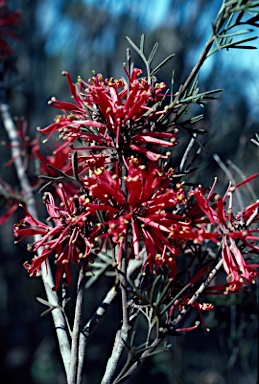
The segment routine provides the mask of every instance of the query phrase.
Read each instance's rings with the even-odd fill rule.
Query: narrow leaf
[[[204,115],[202,114],[197,116],[196,116],[190,119],[190,123],[193,124],[203,119],[204,117]]]
[[[218,89],[214,90],[208,91],[202,93],[196,94],[192,96],[189,96],[180,100],[180,103],[189,103],[194,101],[195,99],[195,102],[199,100],[207,98],[207,96],[211,95],[212,94],[218,93],[222,91],[222,89]]]
[[[198,75],[197,75],[194,80],[192,84],[191,88],[189,92],[189,95],[191,95],[196,91],[194,90],[198,89]]]
[[[149,299],[151,303],[153,303],[155,290],[157,285],[161,279],[161,275],[158,275],[154,281],[152,285],[151,291]]]
[[[242,49],[253,50],[257,49],[257,47],[248,45],[246,46],[241,45],[237,46],[236,47],[235,45],[230,48],[235,49]]]
[[[40,314],[40,317],[46,316],[48,314],[54,309],[57,307],[53,307],[51,308],[50,308]]]
[[[126,38],[129,43],[138,54],[142,57],[143,53],[136,45],[127,35]]]
[[[53,307],[53,305],[47,301],[39,297],[35,297],[37,298],[35,299],[44,305],[48,306],[49,307]]]
[[[72,157],[72,165],[73,173],[76,179],[79,180],[78,169],[78,160],[77,151],[74,151]]]
[[[175,56],[175,54],[172,54],[170,55],[164,60],[151,72],[151,76],[155,75],[163,66]]]
[[[172,280],[169,280],[166,285],[159,299],[156,304],[156,306],[159,306],[168,292],[168,290],[171,284],[172,284]]]
[[[154,43],[156,44],[154,45],[150,54],[147,61],[148,61],[148,63],[150,66],[156,53],[158,48],[158,43]]]
[[[140,40],[140,50],[143,54],[144,52],[144,44],[145,38],[144,34],[142,34]]]
[[[236,22],[238,25],[240,23],[242,18],[244,14],[244,11],[243,11],[239,13],[237,17]]]
[[[222,34],[221,33],[220,37],[225,38],[233,37],[234,36],[243,35],[253,32],[253,29],[245,29],[247,30],[242,30],[230,33]]]

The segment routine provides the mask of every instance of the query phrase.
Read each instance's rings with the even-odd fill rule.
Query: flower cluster
[[[78,264],[82,258],[87,260],[103,249],[117,246],[118,252],[114,261],[119,264],[122,257],[138,259],[142,249],[146,250],[143,267],[148,266],[152,274],[165,267],[173,279],[177,278],[178,257],[184,257],[187,244],[214,244],[221,247],[224,268],[228,276],[225,288],[234,291],[242,288],[245,283],[251,283],[258,274],[258,264],[249,262],[250,251],[257,252],[258,230],[251,227],[258,217],[258,201],[235,216],[232,208],[234,188],[230,186],[222,198],[214,192],[216,182],[208,193],[200,187],[188,189],[181,180],[172,168],[166,168],[164,161],[172,152],[158,153],[162,148],[175,146],[178,131],[169,129],[166,124],[160,124],[159,116],[167,113],[165,83],[150,85],[139,69],[134,68],[130,75],[126,70],[127,80],[105,79],[100,75],[95,75],[85,82],[80,78],[77,84],[73,84],[69,74],[65,73],[74,103],[65,102],[52,98],[51,105],[62,110],[64,115],[57,115],[54,123],[40,131],[49,138],[57,131],[63,143],[55,146],[55,150],[50,157],[42,156],[38,142],[33,146],[33,153],[41,162],[42,173],[51,181],[55,181],[54,188],[55,194],[45,193],[44,200],[49,216],[47,224],[35,219],[26,211],[25,219],[13,228],[16,237],[39,236],[27,247],[31,252],[39,252],[30,263],[24,265],[31,275],[38,275],[41,264],[53,253],[57,264],[56,289],[59,285],[61,276],[64,271],[70,284],[71,280],[69,268],[71,262]],[[190,281],[202,280],[204,273],[197,272],[189,277]],[[237,188],[259,175],[254,175],[235,187]],[[240,222],[241,218],[244,224],[241,229]],[[200,270],[208,267],[201,265]]]
[[[245,183],[258,176],[257,173],[234,187],[230,184],[224,196],[213,193],[216,182],[214,184],[206,198],[204,191],[199,187],[189,193],[195,197],[196,205],[190,213],[188,217],[192,217],[194,226],[198,226],[192,231],[197,234],[195,241],[201,243],[205,240],[209,239],[216,243],[220,242],[222,250],[223,266],[227,274],[228,290],[238,290],[246,283],[254,282],[254,280],[258,274],[259,263],[247,263],[240,249],[254,251],[258,251],[259,249],[256,244],[259,240],[259,229],[248,227],[258,219],[258,213],[259,201],[258,201],[247,207],[236,215],[233,212],[233,194],[236,189]],[[208,224],[212,226],[211,230],[207,232]]]
[[[175,270],[175,256],[178,254],[179,244],[185,237],[186,233],[191,232],[190,223],[181,216],[176,213],[181,205],[186,204],[186,200],[182,184],[177,184],[175,188],[169,188],[170,179],[167,173],[163,173],[159,167],[151,161],[146,165],[142,164],[137,158],[131,157],[126,164],[127,175],[122,178],[115,173],[109,171],[103,167],[96,170],[91,177],[82,179],[85,188],[89,190],[89,196],[94,199],[99,201],[100,204],[98,208],[101,212],[103,208],[110,213],[109,220],[99,224],[103,229],[104,233],[99,234],[99,238],[111,237],[113,242],[120,245],[120,251],[118,257],[119,261],[123,245],[125,241],[130,242],[130,255],[133,253],[136,258],[138,258],[142,241],[147,251],[147,262],[152,270],[153,262],[155,267],[164,264]]]
[[[28,245],[28,250],[35,253],[40,249],[40,255],[34,257],[30,265],[27,261],[24,265],[32,277],[39,274],[41,265],[53,252],[55,255],[55,264],[57,265],[56,282],[56,290],[64,271],[66,274],[69,285],[71,281],[69,266],[71,262],[78,264],[81,259],[88,256],[93,246],[94,231],[91,231],[91,222],[89,218],[90,212],[86,210],[81,211],[77,195],[69,199],[61,185],[57,186],[60,190],[58,194],[61,198],[60,206],[57,206],[51,193],[45,193],[43,199],[49,215],[47,219],[48,225],[32,217],[28,211],[24,208],[25,212],[25,216],[21,223],[14,226],[14,237],[20,237],[19,241],[28,236],[36,236],[36,240],[32,243]]]
[[[122,156],[129,157],[133,154],[142,154],[150,160],[155,161],[162,157],[166,158],[171,154],[162,155],[158,153],[157,147],[172,147],[177,144],[176,137],[178,130],[171,132],[165,132],[165,125],[156,124],[156,120],[165,110],[163,106],[163,99],[167,96],[161,92],[166,88],[164,82],[153,87],[143,78],[139,78],[142,71],[135,68],[130,76],[127,72],[128,84],[121,80],[110,79],[104,80],[101,75],[97,75],[85,82],[80,78],[77,85],[73,84],[69,74],[65,72],[73,99],[75,104],[60,101],[55,98],[51,99],[50,103],[53,107],[62,109],[65,114],[57,116],[55,123],[41,130],[43,135],[49,134],[49,138],[55,132],[59,132],[59,136],[64,142],[64,146],[69,145],[73,148],[80,148],[85,151],[104,150],[110,150],[112,154],[118,153]]]

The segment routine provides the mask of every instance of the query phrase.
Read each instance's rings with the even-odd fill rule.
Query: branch
[[[85,325],[82,330],[80,335],[78,357],[78,384],[80,384],[79,377],[81,377],[83,368],[85,353],[85,349],[88,342],[93,333],[105,315],[112,302],[118,294],[118,288],[115,284],[107,293],[104,299],[95,312],[91,318]],[[145,249],[140,252],[140,260],[133,259],[129,260],[127,271],[127,278],[130,278],[133,273],[137,270],[141,268],[143,264],[143,259],[147,253]]]
[[[119,362],[128,340],[129,332],[131,328],[129,321],[128,299],[127,284],[128,286],[127,277],[127,253],[126,251],[127,247],[127,243],[124,239],[124,248],[122,253],[120,266],[119,273],[121,294],[122,306],[122,325],[121,329],[117,331],[113,348],[112,353],[107,363],[106,370],[102,380],[100,384],[107,384],[111,383]]]
[[[20,185],[24,193],[28,212],[35,218],[37,219],[37,214],[35,202],[31,186],[27,177],[23,164],[19,149],[17,146],[19,142],[17,135],[16,127],[11,116],[9,105],[4,101],[1,100],[0,105],[0,111],[4,127],[11,143],[11,151]],[[60,351],[65,369],[67,375],[69,371],[70,347],[64,318],[62,311],[59,308],[55,308],[52,312],[53,320],[57,335]],[[44,286],[49,303],[55,306],[58,299],[56,292],[50,291],[50,287],[54,287],[54,283],[51,270],[47,262],[42,264],[41,269],[42,278]],[[39,255],[42,250],[38,250]],[[35,242],[38,237],[35,236]],[[4,92],[3,89],[0,91]]]
[[[108,292],[103,300],[90,320],[86,324],[83,328],[82,332],[80,334],[78,354],[78,362],[77,383],[79,384],[82,376],[82,372],[84,363],[85,351],[87,343],[96,328],[106,313],[110,305],[118,293],[116,286],[113,286]]]
[[[199,71],[207,57],[208,54],[214,42],[214,34],[212,34],[212,35],[206,44],[203,51],[200,56],[199,60],[198,61],[192,70],[190,74],[187,79],[183,85],[181,89],[181,93],[184,94],[185,90],[186,92],[187,90],[193,81],[196,77]]]
[[[76,300],[76,303],[74,320],[72,336],[71,354],[69,375],[68,384],[77,384],[81,383],[82,377],[82,371],[78,378],[78,362],[80,333],[82,314],[82,309],[84,293],[85,283],[85,260],[82,260],[79,272],[78,285]]]
[[[180,164],[179,171],[182,172],[184,171],[184,167],[187,160],[187,158],[191,149],[193,146],[195,142],[195,137],[196,139],[197,135],[198,134],[194,133],[192,138],[191,138],[189,143],[184,153]]]

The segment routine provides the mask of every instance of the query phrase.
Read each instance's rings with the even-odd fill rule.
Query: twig
[[[108,308],[117,295],[118,291],[116,286],[113,286],[108,292],[105,297],[101,304],[99,306],[94,314],[91,319],[87,322],[83,328],[81,335],[81,337],[88,341],[97,326],[100,321],[104,316],[106,313]]]
[[[229,181],[233,181],[235,186],[235,184],[237,184],[233,175],[220,158],[217,154],[214,154],[213,156],[214,160],[215,160],[226,175],[229,179]],[[244,206],[241,194],[239,190],[237,188],[235,191],[240,209],[243,210],[244,210]]]
[[[72,339],[70,365],[68,384],[80,384],[82,379],[81,375],[78,375],[79,345],[80,337],[80,333],[82,314],[82,309],[84,293],[85,283],[85,260],[82,260],[79,272],[78,283],[75,312],[73,328]]]
[[[117,384],[121,384],[125,382],[126,382],[127,379],[132,376],[132,375],[144,362],[160,344],[164,338],[165,336],[164,334],[162,338],[156,338],[149,347],[149,348],[144,351],[138,359],[138,360],[134,362],[123,376],[117,380],[115,380],[115,383]]]
[[[193,80],[194,80],[203,64],[206,59],[209,52],[214,42],[214,34],[212,34],[212,35],[206,44],[202,53],[198,61],[195,66],[192,70],[189,76],[182,87],[181,91],[182,95],[188,88],[191,84]]]
[[[183,172],[183,170],[186,160],[187,162],[187,158],[189,154],[189,153],[195,142],[195,137],[196,139],[197,135],[198,134],[194,133],[192,138],[191,138],[187,147],[182,158],[180,165],[179,171],[182,172]]]
[[[126,244],[126,240],[124,243],[124,248],[121,260],[119,273],[121,293],[122,311],[122,325],[121,329],[117,331],[114,344],[110,358],[108,360],[105,373],[101,382],[101,384],[110,384],[114,375],[123,352],[127,343],[128,339],[129,332],[131,327],[129,323],[128,297],[127,288],[127,263]]]
[[[216,31],[219,31],[226,18],[226,16],[222,18],[220,16],[223,12],[226,5],[223,0],[222,5],[215,19],[214,23],[212,23],[213,32],[211,36],[207,42],[197,62],[181,89],[182,94],[187,91],[189,87],[198,74],[198,73],[204,62],[209,55],[209,53],[215,41],[215,35]]]
[[[89,340],[96,328],[99,324],[105,315],[113,300],[117,297],[118,293],[118,288],[115,284],[107,293],[104,299],[95,312],[91,318],[84,326],[80,334],[79,348],[78,357],[78,377],[81,377],[84,363],[85,351],[86,346]],[[143,260],[146,255],[146,251],[144,248],[140,253],[140,260],[133,259],[129,260],[127,270],[127,278],[131,278],[132,274],[143,265]],[[78,384],[80,383],[79,378],[78,380]]]

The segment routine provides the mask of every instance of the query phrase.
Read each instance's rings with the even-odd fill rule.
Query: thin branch
[[[196,139],[197,135],[198,134],[194,133],[192,138],[191,138],[189,143],[185,151],[181,161],[179,171],[182,172],[183,172],[183,169],[190,151],[193,146],[195,142],[195,137]]]
[[[78,375],[79,346],[82,314],[82,309],[84,293],[85,283],[85,260],[82,260],[79,272],[78,283],[75,312],[73,328],[72,337],[71,354],[69,375],[68,384],[80,384],[82,380],[81,375]]]
[[[114,375],[128,340],[129,332],[131,328],[129,321],[128,295],[127,288],[128,283],[127,280],[127,264],[126,241],[124,241],[124,251],[123,249],[121,260],[119,272],[120,284],[121,293],[122,311],[122,325],[121,329],[117,331],[114,344],[111,355],[107,362],[106,369],[101,384],[110,384]]]
[[[85,342],[87,342],[96,328],[99,323],[106,313],[108,308],[117,295],[118,295],[118,291],[116,286],[113,286],[108,292],[105,297],[104,299],[95,312],[92,317],[85,325],[81,333],[81,338],[85,340]]]
[[[122,332],[126,333],[127,334],[130,327],[129,322],[128,298],[127,285],[128,287],[127,276],[127,256],[126,249],[127,245],[125,240],[125,247],[122,257],[121,264],[121,268],[119,272],[120,276],[121,295],[122,297],[122,310],[123,314],[122,319]]]
[[[78,357],[78,377],[81,377],[84,363],[85,352],[86,346],[90,338],[97,327],[105,315],[113,300],[117,297],[118,293],[118,288],[115,284],[107,293],[104,299],[95,312],[91,318],[84,326],[80,334],[79,348]],[[146,251],[144,248],[140,253],[140,260],[133,259],[129,260],[127,270],[127,279],[131,278],[131,277],[134,272],[142,267],[144,258],[146,257]],[[79,378],[78,380],[78,384],[80,383]]]
[[[200,56],[199,60],[198,61],[192,70],[190,74],[185,82],[182,87],[181,91],[182,95],[189,87],[193,81],[196,77],[199,71],[207,57],[208,54],[214,42],[214,34],[212,34],[212,35],[206,44],[203,51]]]
[[[213,156],[214,160],[215,160],[226,175],[229,179],[229,181],[233,181],[235,186],[237,183],[233,175],[230,171],[226,166],[224,163],[217,154],[214,154]],[[240,191],[237,188],[235,191],[240,209],[243,210],[244,210],[244,205]]]
[[[26,201],[27,210],[33,217],[37,219],[37,212],[35,204],[35,200],[33,194],[32,189],[25,171],[19,149],[17,146],[19,142],[17,135],[16,127],[11,116],[9,105],[5,102],[0,102],[0,111],[4,127],[11,143],[11,154],[14,159],[14,163],[22,191],[23,190]],[[67,375],[69,371],[70,347],[64,317],[62,312],[59,308],[55,308],[52,312],[53,320],[55,327],[59,344],[60,351],[65,369]],[[52,273],[47,261],[41,265],[41,273],[44,286],[49,303],[55,305],[58,300],[56,292],[50,291],[50,287],[54,287],[54,283]],[[40,237],[35,236],[35,242]],[[38,254],[42,251],[39,249]]]

